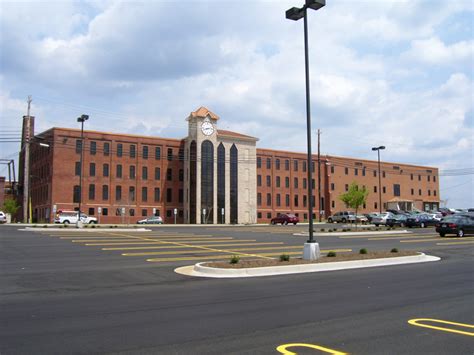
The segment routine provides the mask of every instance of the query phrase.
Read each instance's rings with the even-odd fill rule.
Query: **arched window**
[[[214,212],[213,208],[214,204],[213,194],[214,180],[214,149],[213,144],[208,140],[204,140],[201,145],[201,207],[202,223],[213,223],[214,219]]]
[[[190,154],[189,158],[190,164],[190,176],[189,187],[190,191],[189,202],[189,218],[191,224],[196,224],[196,176],[197,174],[196,165],[197,145],[195,141],[192,141],[190,145]]]
[[[220,143],[217,150],[217,200],[218,212],[217,210],[218,216],[218,223],[225,223],[225,163],[225,149],[224,144]],[[221,213],[224,208],[224,214]]]
[[[230,222],[235,224],[238,223],[238,150],[234,143],[230,150]]]

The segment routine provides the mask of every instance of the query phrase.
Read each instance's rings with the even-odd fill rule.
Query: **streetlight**
[[[305,67],[306,89],[306,103],[307,125],[307,146],[308,186],[308,193],[309,233],[309,240],[305,243],[303,255],[303,259],[316,260],[319,256],[319,247],[313,238],[313,214],[312,191],[312,165],[311,142],[311,125],[310,102],[309,66],[308,43],[307,16],[307,8],[317,10],[324,6],[325,6],[325,0],[306,0],[305,5],[301,8],[293,7],[286,11],[286,18],[292,20],[297,21],[303,18],[304,20],[304,34],[305,56]]]
[[[77,118],[77,122],[81,122],[81,142],[80,163],[80,175],[79,196],[79,203],[78,216],[77,227],[80,228],[82,227],[81,220],[80,221],[81,214],[82,192],[83,169],[83,159],[84,143],[83,134],[84,122],[89,119],[88,115],[84,114]]]
[[[385,148],[385,146],[380,146],[378,147],[372,147],[372,151],[377,151],[378,155],[378,169],[379,187],[379,212],[382,213],[382,207],[381,188],[381,184],[380,165],[380,150],[384,150]]]

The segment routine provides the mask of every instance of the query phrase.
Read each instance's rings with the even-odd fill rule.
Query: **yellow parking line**
[[[162,243],[163,242],[157,241],[150,242],[146,241],[142,241],[138,240],[134,242],[130,242],[118,243],[120,242],[114,243],[87,243],[83,245],[88,246],[103,246],[122,245],[150,245],[148,244],[158,245]]]
[[[153,252],[131,253],[122,253],[123,256],[138,256],[157,255],[161,255],[184,254],[207,253],[210,251],[204,250],[184,250],[182,251],[173,251]],[[297,249],[295,248],[301,249],[301,246],[283,246],[279,247],[272,247],[250,248],[241,248],[228,250],[224,249],[219,250],[219,252],[227,253],[232,254],[237,254],[242,251],[270,250],[281,249]]]
[[[206,256],[192,257],[170,258],[155,258],[145,260],[151,262],[163,262],[180,261],[203,260],[212,260],[225,259],[229,259],[229,255],[216,255],[214,256]],[[253,255],[249,254],[249,255],[236,254],[242,258],[257,257],[269,259],[274,259],[269,256],[278,256],[282,253],[264,253],[266,254]],[[293,255],[302,255],[302,252],[289,252],[284,254]]]
[[[470,324],[466,324],[447,321],[435,319],[424,318],[420,318],[418,319],[414,319],[408,320],[408,323],[415,326],[423,327],[449,332],[465,335],[470,336],[474,336],[474,332],[460,331],[462,330],[453,329],[444,327],[440,327],[421,323],[419,322],[426,322],[439,323],[453,325],[460,327],[470,328],[474,328],[474,325]]]
[[[137,239],[133,239],[132,238],[128,239],[91,239],[93,240],[83,239],[71,240],[72,243],[80,243],[99,242],[128,242],[137,241]]]
[[[186,247],[178,246],[149,246],[145,247],[136,247],[114,248],[102,248],[102,250],[130,250],[151,249],[163,249],[180,248],[184,248]],[[206,247],[219,246],[241,246],[262,245],[280,245],[285,243],[283,242],[266,242],[264,243],[251,243],[229,244],[220,244],[202,245]],[[237,239],[236,242],[240,242]]]
[[[467,244],[474,244],[474,241],[460,241],[458,242],[450,242],[440,243],[436,243],[436,245],[450,245]]]

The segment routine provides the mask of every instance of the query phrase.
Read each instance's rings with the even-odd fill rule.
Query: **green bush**
[[[363,249],[360,249],[359,253],[362,254],[367,254],[367,249],[365,248],[361,248]]]
[[[96,228],[95,224],[94,224],[90,227],[92,228]]]
[[[327,253],[327,257],[336,257],[336,252],[332,251],[330,251]]]
[[[68,228],[68,224],[63,224],[63,228]]]
[[[233,255],[230,259],[230,264],[236,264],[240,261],[240,257],[236,255]]]
[[[397,253],[400,251],[396,248],[392,248],[391,251],[391,253]]]
[[[325,232],[325,228],[323,228],[319,231],[324,232]]]
[[[290,259],[290,255],[288,254],[281,254],[279,258],[280,258],[280,261],[289,261]]]
[[[32,228],[37,228],[37,227],[36,223],[35,225],[32,225]]]

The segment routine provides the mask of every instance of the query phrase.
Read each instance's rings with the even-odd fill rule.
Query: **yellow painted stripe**
[[[460,241],[458,242],[450,242],[440,243],[436,243],[436,245],[455,245],[470,244],[474,244],[474,241]]]
[[[161,249],[182,248],[186,248],[182,246],[178,246],[172,245],[170,246],[155,246],[139,247],[135,247],[113,248],[102,248],[102,250],[130,250],[151,249]],[[236,246],[269,245],[280,245],[285,243],[283,242],[265,242],[263,243],[255,243],[225,244],[221,244],[201,245],[205,247],[226,246]],[[240,241],[235,241],[238,242]]]
[[[72,243],[81,243],[100,242],[131,242],[139,240],[140,239],[91,239],[93,240],[85,239],[79,239],[77,240],[71,240]]]
[[[144,241],[139,241],[131,242],[118,243],[120,242],[114,243],[87,243],[84,245],[89,246],[104,246],[123,245],[148,245],[152,244],[154,245],[158,245],[162,244],[162,242],[156,241],[152,242]]]
[[[216,255],[214,256],[206,256],[192,257],[170,258],[155,258],[145,260],[151,262],[163,262],[180,261],[203,260],[213,260],[228,259],[231,257],[228,255]],[[278,256],[282,253],[264,253],[266,254],[245,255],[237,254],[233,254],[243,258],[254,258],[258,257],[268,259],[274,259],[269,256]],[[289,252],[284,254],[293,255],[302,255],[302,252]]]
[[[435,319],[423,318],[415,319],[408,320],[408,323],[415,326],[423,327],[449,332],[470,336],[474,336],[474,332],[463,331],[455,329],[449,328],[430,325],[421,323],[421,322],[425,322],[438,323],[452,325],[459,327],[470,328],[474,329],[474,325],[470,324],[458,323],[454,322]]]
[[[315,350],[318,350],[324,353],[328,353],[334,355],[348,355],[348,353],[343,352],[325,347],[316,344],[298,343],[291,343],[289,344],[283,344],[277,347],[276,350],[280,353],[286,355],[297,355],[297,353],[292,351],[288,350],[288,348],[298,347],[303,348],[307,348]]]
[[[127,239],[123,238],[125,239],[107,239],[85,240],[84,239],[78,240],[72,240],[73,243],[97,243],[124,242],[137,242],[145,240],[148,242],[159,243],[163,243],[168,241],[164,240],[157,240],[145,238],[141,238]],[[195,243],[210,242],[209,240],[189,240],[186,239],[181,241],[184,242]],[[225,238],[221,239],[213,239],[213,241],[221,241],[232,240],[232,238]],[[245,240],[248,241],[255,241],[254,239],[252,240]],[[171,244],[174,241],[170,241]]]
[[[184,254],[207,253],[210,251],[206,250],[184,250],[182,251],[171,251],[153,252],[131,253],[123,253],[122,256],[137,256],[158,255],[163,255]],[[301,249],[301,246],[292,247],[288,246],[283,246],[279,247],[272,247],[250,248],[243,248],[233,249],[229,250],[225,249],[216,250],[216,252],[221,252],[225,253],[234,254],[244,251],[254,251],[261,250],[292,249],[297,249],[295,248]]]

